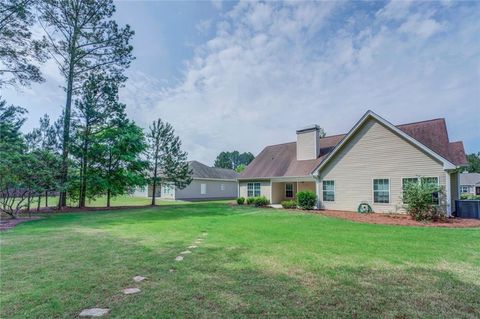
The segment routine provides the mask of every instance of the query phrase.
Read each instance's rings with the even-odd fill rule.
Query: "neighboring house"
[[[460,176],[460,193],[465,194],[480,195],[480,173],[461,173]]]
[[[165,183],[157,186],[156,191],[156,197],[160,199],[181,200],[195,200],[218,199],[231,199],[237,197],[238,193],[237,179],[239,175],[236,171],[229,169],[210,167],[197,161],[190,161],[189,165],[192,171],[192,182],[182,190],[170,183]],[[135,191],[135,196],[145,196],[152,197],[152,184],[144,189]]]
[[[462,142],[449,142],[445,119],[437,119],[395,126],[372,111],[368,111],[353,127],[347,134],[319,138],[319,126],[313,125],[297,131],[297,142],[267,146],[252,162],[239,177],[239,195],[246,197],[264,195],[274,204],[279,203],[283,200],[294,198],[297,192],[304,190],[315,191],[319,199],[317,207],[325,209],[356,211],[360,203],[367,203],[377,212],[398,212],[403,210],[402,197],[402,185],[408,182],[418,181],[420,176],[424,182],[435,183],[441,186],[444,194],[435,200],[445,207],[449,215],[454,207],[454,199],[458,198],[459,180],[455,170],[467,162]]]

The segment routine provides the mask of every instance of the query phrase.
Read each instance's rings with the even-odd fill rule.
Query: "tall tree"
[[[89,171],[90,166],[89,161],[92,157],[91,150],[91,145],[95,138],[104,130],[109,128],[116,121],[118,121],[125,117],[125,105],[118,102],[118,83],[117,79],[108,77],[101,75],[91,74],[85,82],[81,90],[81,96],[76,102],[76,107],[77,111],[73,113],[73,123],[75,135],[73,145],[73,154],[79,158],[80,169],[79,202],[79,207],[85,207],[87,195],[87,186],[88,180],[92,177]]]
[[[467,166],[466,170],[471,173],[480,173],[480,152],[476,153],[472,153],[467,155],[468,166]]]
[[[254,158],[253,154],[249,152],[239,153],[238,151],[226,152],[224,151],[219,154],[216,159],[214,163],[214,167],[233,169],[237,169],[241,165],[247,166]]]
[[[102,185],[107,196],[107,207],[110,207],[112,197],[127,193],[137,186],[144,186],[146,181],[146,170],[148,166],[147,162],[140,157],[146,148],[145,137],[142,129],[133,122],[128,120],[123,120],[118,122],[115,126],[109,127],[97,134],[98,137],[92,146],[92,153],[96,155],[93,159],[94,163],[95,174],[99,179],[97,191],[100,190]]]
[[[37,63],[44,61],[46,57],[45,52],[46,42],[39,39],[32,39],[32,34],[30,30],[35,20],[33,12],[36,0],[0,0],[0,87],[7,85],[17,85],[15,84],[27,85],[31,82],[40,82],[44,80]]]
[[[147,136],[149,146],[148,153],[148,158],[153,175],[151,176],[150,181],[152,185],[152,200],[151,204],[155,206],[156,196],[156,190],[159,185],[166,182],[174,184],[177,187],[182,189],[191,183],[191,173],[187,160],[187,153],[181,149],[181,140],[175,134],[173,127],[168,123],[159,119],[153,122],[149,129]]]
[[[68,158],[70,139],[70,133],[72,98],[88,75],[93,72],[100,74],[109,74],[120,77],[133,59],[132,52],[133,47],[129,43],[134,33],[127,24],[124,28],[119,27],[115,21],[111,19],[115,11],[115,7],[112,0],[97,1],[93,0],[43,0],[38,7],[41,14],[40,23],[46,33],[49,43],[50,53],[57,63],[62,74],[66,81],[66,101],[64,111],[61,184],[66,184],[68,177]],[[66,191],[62,190],[60,198],[60,206],[66,206]]]

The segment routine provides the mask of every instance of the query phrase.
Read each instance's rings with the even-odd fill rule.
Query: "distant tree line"
[[[0,88],[7,86],[23,86],[44,81],[39,65],[49,59],[54,60],[65,80],[65,106],[61,116],[52,122],[48,115],[42,116],[38,127],[26,134],[22,134],[21,128],[25,121],[26,109],[19,106],[10,105],[0,97],[0,210],[14,217],[22,210],[30,210],[35,202],[39,210],[43,196],[47,207],[49,194],[59,194],[58,208],[67,206],[67,198],[78,203],[78,207],[85,207],[87,201],[105,195],[109,207],[112,197],[124,194],[152,182],[158,183],[167,179],[180,187],[185,187],[190,181],[190,172],[186,163],[187,155],[181,148],[181,143],[170,124],[158,120],[153,123],[148,134],[126,117],[126,105],[119,100],[119,90],[127,79],[125,72],[134,58],[130,43],[134,33],[129,26],[119,26],[112,18],[115,8],[112,0],[98,1],[83,0],[0,0]],[[37,22],[44,34],[41,39],[33,39],[31,29]]]
[[[214,167],[222,168],[233,169],[239,172],[243,171],[248,164],[255,158],[253,154],[249,152],[240,153],[237,151],[228,152],[230,151],[222,151],[216,158],[214,163]]]

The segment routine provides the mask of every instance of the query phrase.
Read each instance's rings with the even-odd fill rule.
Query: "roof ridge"
[[[403,126],[407,125],[418,124],[427,122],[431,122],[441,120],[445,122],[445,118],[443,117],[439,118],[437,118],[426,120],[419,121],[407,123],[405,123],[394,125],[398,127],[399,126]]]

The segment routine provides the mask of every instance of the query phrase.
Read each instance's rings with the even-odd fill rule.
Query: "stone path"
[[[110,309],[106,308],[92,308],[88,309],[83,309],[79,315],[81,317],[101,317],[109,313]],[[123,289],[123,294],[127,295],[140,293],[142,291],[138,288],[134,287],[135,288],[127,288]],[[184,255],[191,254],[193,251],[187,250],[181,252],[175,259],[176,262],[184,260]],[[194,243],[197,245],[192,245],[188,246],[188,249],[193,249],[198,248],[197,244],[198,245],[203,243],[204,238],[197,238]],[[147,278],[142,276],[138,275],[133,277],[133,281],[138,283],[143,281]],[[168,272],[174,272],[177,270],[171,267]],[[208,236],[208,232],[203,232],[202,235],[204,237]]]
[[[136,282],[140,282],[146,279],[146,277],[139,276],[135,276],[134,278],[133,276],[133,280]]]
[[[79,315],[81,317],[100,317],[105,315],[108,314],[109,310],[110,309],[104,308],[92,308],[88,309],[84,309]]]
[[[127,295],[131,294],[135,294],[140,292],[141,290],[138,288],[127,288],[123,290],[123,293]]]

